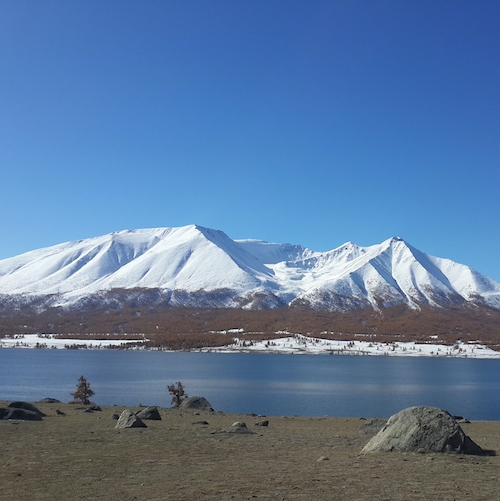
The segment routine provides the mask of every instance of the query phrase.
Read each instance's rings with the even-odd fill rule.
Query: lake
[[[44,397],[53,397],[65,402],[71,400],[70,392],[74,392],[80,374],[85,377],[95,392],[94,400],[97,404],[129,406],[146,405],[170,406],[171,398],[165,386],[181,380],[189,396],[203,396],[209,400],[214,409],[232,413],[278,415],[369,417],[387,417],[409,406],[428,405],[444,408],[452,414],[475,420],[500,420],[500,360],[485,359],[376,357],[359,356],[297,355],[198,353],[113,350],[70,350],[0,349],[0,399],[36,401]]]

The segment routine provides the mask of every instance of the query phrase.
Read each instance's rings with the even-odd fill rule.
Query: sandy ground
[[[405,500],[500,500],[500,456],[472,456],[433,454],[394,453],[360,454],[361,449],[371,437],[357,432],[366,421],[355,418],[268,417],[269,427],[254,426],[264,418],[212,412],[185,412],[174,409],[161,409],[162,421],[146,421],[148,428],[118,430],[110,416],[114,412],[121,412],[124,407],[103,407],[101,412],[86,413],[68,404],[34,404],[48,415],[40,422],[0,421],[0,500],[7,500],[176,500],[368,500],[372,501]],[[473,422],[462,426],[464,432],[484,448],[500,452],[500,422]],[[244,421],[255,435],[212,434],[236,421]],[[56,409],[63,411],[67,416],[56,416]],[[0,407],[6,407],[7,402],[0,402]]]

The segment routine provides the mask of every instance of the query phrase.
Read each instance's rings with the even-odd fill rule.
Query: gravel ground
[[[48,415],[40,422],[18,421],[0,421],[0,500],[42,500],[193,500],[368,500],[372,501],[421,500],[500,500],[500,456],[477,456],[401,453],[359,454],[371,436],[357,432],[366,421],[358,418],[304,417],[267,417],[270,426],[255,426],[265,418],[213,412],[189,412],[172,409],[160,409],[162,421],[146,421],[147,428],[117,430],[111,415],[122,411],[125,407],[102,407],[102,411],[88,413],[70,404],[34,404]],[[483,448],[500,452],[500,422],[473,422],[461,425],[465,433]],[[212,434],[236,421],[244,421],[254,435]],[[67,415],[58,417],[56,408]],[[9,403],[0,401],[0,408]]]

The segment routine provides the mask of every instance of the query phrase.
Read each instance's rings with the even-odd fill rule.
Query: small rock
[[[254,424],[257,426],[262,426],[267,427],[269,425],[269,421],[267,420],[264,420],[260,421]]]
[[[325,456],[322,456],[318,458],[317,461],[318,462],[325,461],[329,460],[329,458]]]
[[[61,403],[61,401],[57,399],[48,397],[47,397],[40,400],[39,399],[39,403],[47,403],[51,404],[56,403]]]
[[[386,419],[370,419],[366,423],[362,425],[358,431],[359,434],[371,435],[375,435],[386,425],[387,421]]]
[[[246,423],[242,422],[235,422],[230,426],[224,429],[213,432],[212,433],[212,434],[221,433],[228,433],[233,434],[231,433],[240,434],[255,434],[249,428],[248,430]]]

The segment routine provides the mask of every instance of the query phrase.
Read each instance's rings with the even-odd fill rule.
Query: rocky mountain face
[[[278,244],[257,240],[232,240],[223,232],[193,225],[187,227],[147,229],[122,231],[99,237],[56,245],[0,261],[0,304],[14,306],[29,303],[38,307],[59,306],[69,309],[124,304],[204,307],[261,310],[286,306],[330,311],[345,312],[369,306],[377,311],[398,305],[406,305],[410,308],[480,306],[500,310],[500,284],[464,265],[425,254],[399,238],[392,238],[377,245],[362,247],[350,242],[328,252],[316,252],[299,245]]]

